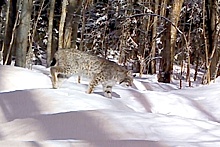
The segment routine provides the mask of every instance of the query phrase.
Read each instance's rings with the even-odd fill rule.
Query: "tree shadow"
[[[43,129],[46,136],[47,136],[46,139],[51,140],[65,140],[69,139],[80,140],[108,140],[112,138],[110,130],[107,122],[103,119],[103,115],[105,115],[100,112],[88,111],[77,111],[73,112],[69,112],[56,114],[45,115],[41,115],[36,117],[34,117],[41,125]]]
[[[219,121],[214,115],[213,117],[212,113],[207,110],[199,103],[195,100],[188,98],[186,99],[189,100],[194,107],[198,109],[196,110],[198,110],[203,114],[208,117],[209,120],[220,123],[220,119]]]
[[[147,90],[152,91],[161,91],[165,92],[173,90],[177,90],[169,84],[164,83],[150,82],[141,81],[141,83],[145,86]]]
[[[1,141],[3,137],[0,131],[0,139]]]
[[[78,87],[79,84],[80,86],[81,87],[83,87],[84,91],[85,89],[85,94],[88,88],[88,84],[82,83],[75,83],[71,82],[71,85],[73,85],[73,87],[68,86],[70,85],[70,83],[66,81],[65,80],[61,86],[61,88],[68,88],[76,90],[79,90],[81,91],[81,88],[80,89],[76,87]],[[101,85],[97,85],[99,86],[95,87],[95,89],[93,93],[91,94],[95,94],[105,97],[103,98],[107,98],[104,96],[104,91],[103,93]],[[112,97],[115,98],[121,98],[121,96],[115,92],[113,90],[112,95]]]
[[[155,141],[139,140],[111,140],[109,141],[97,141],[92,143],[91,142],[92,146],[99,147],[168,147],[168,146],[160,142]]]
[[[115,126],[116,124],[112,123],[113,121],[120,122],[118,117],[115,121],[103,112],[94,110],[87,111],[75,111],[56,114],[45,115],[41,115],[34,118],[40,123],[45,134],[47,140],[83,140],[89,143],[89,145],[96,147],[119,147],[123,146],[130,147],[137,146],[142,147],[165,147],[162,142],[158,142],[141,140],[140,141],[136,140],[120,140],[125,137],[120,133],[120,129]],[[120,127],[120,123],[118,127]]]
[[[40,114],[40,111],[35,102],[33,99],[33,95],[28,91],[23,90],[25,91],[16,91],[4,93],[0,93],[0,106],[5,117],[6,121],[11,121],[15,119],[20,119],[29,117]]]
[[[45,75],[50,76],[50,72],[49,68],[42,68],[42,66],[39,66],[35,65],[34,68],[34,70]]]
[[[121,96],[115,92],[112,92],[112,98],[121,98]],[[104,92],[94,92],[92,93],[100,95],[106,98],[104,95]]]
[[[136,98],[139,103],[142,104],[143,107],[145,108],[146,112],[152,113],[151,108],[151,104],[149,103],[145,94],[135,91],[137,90],[132,89],[128,89],[128,90],[134,97],[135,98]]]

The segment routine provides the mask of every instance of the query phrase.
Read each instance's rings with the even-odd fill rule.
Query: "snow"
[[[61,88],[57,89],[52,89],[50,78],[49,69],[42,66],[34,66],[32,71],[26,69],[10,66],[4,66],[0,65],[0,146],[9,147],[67,147],[71,146],[86,147],[137,147],[168,147],[172,146],[181,147],[215,147],[220,146],[220,100],[219,96],[220,92],[220,78],[209,85],[201,85],[195,82],[193,87],[184,86],[184,89],[179,89],[178,81],[173,80],[171,84],[158,83],[155,75],[146,75],[142,78],[136,77],[134,80],[134,86],[126,88],[120,85],[113,86],[113,99],[103,97],[101,86],[96,87],[94,94],[86,94],[88,80],[83,78],[81,84],[76,83],[77,77],[74,76],[63,81]]]

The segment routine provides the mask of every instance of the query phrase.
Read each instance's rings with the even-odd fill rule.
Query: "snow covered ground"
[[[158,83],[155,75],[146,75],[142,78],[135,78],[133,87],[126,88],[117,84],[113,89],[113,98],[109,99],[102,96],[102,89],[99,85],[93,94],[85,94],[88,82],[85,78],[80,85],[74,76],[69,79],[64,81],[60,89],[52,89],[49,74],[49,69],[39,66],[34,66],[34,70],[29,70],[11,66],[0,66],[0,147],[68,147],[72,146],[83,147],[168,147],[175,146],[182,147],[215,147],[220,146],[220,78],[208,86],[196,84],[193,88],[185,87],[179,90],[177,80],[170,84]]]

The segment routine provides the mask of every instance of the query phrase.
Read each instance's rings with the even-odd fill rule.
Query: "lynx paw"
[[[89,88],[86,92],[87,94],[91,94],[93,91],[90,89]]]
[[[111,92],[104,92],[104,96],[108,98],[112,98]]]
[[[52,85],[53,89],[57,89],[58,88],[58,84],[57,83],[53,83]]]

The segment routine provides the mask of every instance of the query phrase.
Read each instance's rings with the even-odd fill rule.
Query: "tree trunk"
[[[131,19],[128,19],[127,22],[122,25],[121,31],[121,35],[119,41],[120,39],[119,48],[119,56],[118,63],[124,65],[125,65],[126,59],[126,46],[127,48],[126,42],[130,35],[130,32],[126,29],[129,28],[130,22],[131,24]],[[125,10],[124,15],[125,17],[126,15],[126,17],[131,15],[131,10],[133,9],[131,1],[129,1],[127,5],[128,7],[129,8]]]
[[[155,74],[156,72],[156,62],[155,58],[156,50],[156,45],[157,29],[157,25],[158,19],[156,15],[153,19],[153,23],[152,36],[152,41],[151,56],[151,74]],[[155,1],[154,13],[158,14],[158,10],[159,2],[160,1],[156,0]]]
[[[28,38],[30,27],[31,16],[32,10],[32,0],[23,0],[22,3],[20,21],[17,32],[17,34],[16,39],[17,37],[16,44],[16,60],[15,65],[21,67],[25,67],[26,65],[26,55],[28,44]]]
[[[167,5],[167,1],[169,0],[162,0],[160,3],[160,14],[161,16],[165,16],[165,12]],[[160,18],[159,18],[160,20],[162,19]]]
[[[32,45],[34,41],[35,35],[37,28],[38,21],[40,20],[41,13],[43,9],[45,1],[46,0],[44,0],[41,2],[41,6],[39,12],[37,13],[37,17],[35,22],[34,22],[32,30],[32,35],[30,32],[29,35],[30,33],[29,38],[29,47],[26,57],[26,68],[31,69],[32,69],[33,63],[34,51],[33,53]]]
[[[68,1],[69,0],[63,0],[62,5],[62,10],[60,22],[59,27],[59,36],[58,47],[59,49],[65,47],[63,46],[64,36],[63,38],[64,34],[63,36],[64,32],[64,27],[66,16],[66,8]]]
[[[209,34],[208,39],[209,43],[208,47],[210,59],[211,59],[210,64],[210,77],[212,81],[214,79],[216,75],[215,74],[216,67],[219,59],[219,54],[216,48],[217,34],[217,9],[218,3],[217,5],[217,0],[207,0],[206,7],[207,5],[207,10],[205,11],[208,11],[207,21],[207,25]]]
[[[68,0],[64,0],[63,2],[61,18],[59,32],[59,48],[66,48],[75,47],[77,38],[78,24],[79,24],[80,16],[79,16],[81,12],[82,4],[83,0],[69,0],[69,4],[67,8],[67,6]],[[65,28],[65,32],[64,34],[64,30]]]
[[[78,27],[80,19],[81,10],[82,8],[82,4],[83,0],[70,0],[70,3],[68,7],[68,11],[66,23],[65,38],[66,38],[65,41],[67,40],[67,47],[74,47],[76,46],[77,36]]]
[[[217,15],[217,0],[204,0],[203,3],[203,33],[205,42],[206,60],[206,73],[204,74],[202,83],[205,84],[209,84],[211,80],[214,80],[217,75],[215,74],[218,63],[219,57],[219,53],[216,48],[217,34],[217,26],[218,22]],[[205,20],[205,13],[207,17],[206,23]],[[207,28],[207,32],[206,30]]]
[[[160,61],[160,65],[158,79],[159,82],[170,83],[171,79],[172,70],[171,59],[171,40],[170,42],[171,38],[170,39],[171,35],[170,36],[171,25],[168,23],[166,23],[166,29],[162,38],[163,44],[163,48],[164,46],[162,53],[162,59]]]
[[[15,23],[16,17],[16,8],[17,0],[9,0],[8,3],[6,23],[5,36],[3,45],[2,49],[3,53],[3,63],[9,65],[11,64],[11,49],[10,44],[12,40],[13,42],[12,37],[14,25],[16,25]]]
[[[50,10],[49,19],[48,32],[48,36],[47,51],[47,67],[49,67],[51,60],[52,44],[53,39],[52,41],[53,33],[53,24],[54,12],[55,4],[55,0],[50,0]]]
[[[205,19],[206,21],[205,17],[206,19],[206,7],[207,9],[206,4],[206,0],[204,0],[203,3],[203,35],[204,39],[205,53],[205,59],[206,71],[202,79],[202,83],[205,84],[209,84],[210,82],[210,72],[209,57],[208,45],[207,41],[208,43],[207,39],[208,41],[206,34],[206,24]]]
[[[79,50],[84,51],[85,50],[83,46],[84,46],[84,42],[83,42],[85,30],[86,20],[86,9],[88,4],[89,3],[85,0],[82,5],[82,27],[80,39],[80,43]]]
[[[166,28],[166,30],[163,36],[163,46],[164,48],[162,52],[162,58],[160,64],[160,68],[159,72],[158,79],[159,82],[170,83],[171,81],[171,77],[173,70],[173,62],[174,54],[173,56],[176,40],[177,31],[176,28],[169,23],[167,22],[165,26]],[[180,1],[174,1],[172,6],[173,6],[172,12],[170,16],[168,10],[166,14],[167,19],[168,17],[173,23],[173,24],[177,26],[179,19],[181,8],[182,8],[183,0],[178,0]],[[171,4],[171,1],[170,1],[166,4]]]
[[[72,32],[72,28],[73,30],[72,26],[74,19],[73,21],[74,8],[73,10],[74,1],[76,0],[68,0],[70,1],[68,6],[67,7],[67,11],[65,25],[64,41],[64,48],[70,48],[71,46]]]

